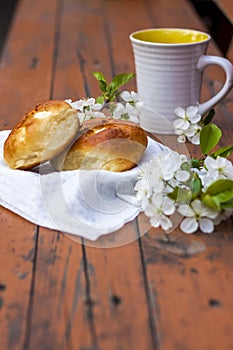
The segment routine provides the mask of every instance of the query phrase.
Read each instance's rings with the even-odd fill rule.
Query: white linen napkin
[[[77,235],[90,240],[95,240],[102,235],[116,231],[126,223],[134,219],[139,214],[140,209],[134,202],[130,202],[131,195],[137,176],[138,170],[141,164],[152,159],[154,155],[161,151],[165,147],[148,137],[148,145],[141,163],[136,167],[129,171],[118,173],[106,171],[84,170],[79,170],[56,172],[49,163],[44,164],[33,171],[15,170],[10,169],[5,163],[3,159],[3,146],[10,130],[0,131],[0,205],[19,215],[25,219],[37,225],[67,233]]]

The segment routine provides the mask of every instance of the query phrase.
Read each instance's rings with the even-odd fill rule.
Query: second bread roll
[[[117,120],[109,118],[94,118],[83,123],[80,129],[77,140],[72,145],[72,146],[50,162],[57,170],[94,169],[99,169],[117,172],[120,172],[128,170],[134,167],[142,158],[147,146],[147,136],[145,132],[142,128],[135,124],[127,121]]]

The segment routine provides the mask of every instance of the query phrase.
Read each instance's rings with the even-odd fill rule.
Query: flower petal
[[[190,124],[189,123],[189,122],[183,119],[176,119],[176,121],[175,119],[173,123],[174,127],[174,128],[178,129],[187,130]]]
[[[186,131],[185,129],[185,134],[187,137],[191,137],[195,135],[196,131],[195,125],[190,125],[188,129]]]
[[[200,215],[201,215],[204,207],[201,201],[197,199],[193,200],[195,201],[192,201],[191,205],[195,213],[196,213]]]
[[[212,233],[214,230],[214,225],[212,221],[206,218],[201,218],[199,222],[201,231],[205,233]]]
[[[196,232],[198,228],[198,222],[193,218],[185,218],[181,223],[180,227],[182,231],[188,234],[190,234]]]
[[[186,138],[185,135],[180,135],[179,137],[178,135],[177,141],[180,143],[185,143],[186,142]]]
[[[132,99],[131,95],[129,91],[123,91],[120,96],[121,96],[122,99],[127,102],[132,101]]]
[[[159,220],[159,216],[156,212],[153,206],[149,204],[145,207],[145,215],[150,217],[154,217],[154,218],[156,221]]]
[[[168,197],[165,197],[164,199],[163,206],[163,210],[164,214],[168,215],[172,215],[175,211],[175,202]]]
[[[179,181],[187,181],[189,179],[190,175],[191,174],[187,171],[183,170],[178,170],[176,173],[176,179]]]
[[[202,213],[202,217],[206,216],[207,217],[212,219],[216,218],[219,214],[219,212],[206,207],[203,205]]]
[[[204,162],[204,164],[207,168],[209,170],[213,169],[217,169],[217,166],[216,161],[213,157],[207,156]]]
[[[183,108],[179,107],[178,106],[175,110],[175,114],[179,117],[184,119],[185,117],[185,110]]]
[[[191,137],[189,138],[191,139],[188,138],[191,143],[195,145],[199,145],[200,143],[200,134],[199,133]]]
[[[165,231],[172,228],[173,225],[172,224],[171,220],[167,217],[163,215],[162,215],[160,220],[160,224],[163,230],[165,230]]]
[[[195,214],[191,207],[189,205],[185,204],[181,204],[178,208],[178,212],[182,215],[188,217],[193,217]]]
[[[153,227],[159,227],[160,225],[160,217],[159,215],[155,215],[150,218],[150,222]]]
[[[187,108],[186,113],[188,117],[189,120],[193,123],[197,123],[201,120],[201,116],[199,112],[197,107],[191,106]]]

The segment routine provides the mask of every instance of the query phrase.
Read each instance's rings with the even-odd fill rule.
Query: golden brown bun
[[[67,147],[77,134],[79,127],[79,121],[77,111],[64,101],[56,100],[50,100],[52,101],[43,102],[35,106],[35,108],[26,114],[23,119],[19,122],[11,132],[5,142],[4,147],[4,159],[9,166],[14,169],[28,169],[33,167],[54,157]]]
[[[92,169],[100,169],[118,172],[129,170],[135,166],[142,158],[147,145],[147,136],[144,130],[136,124],[130,122],[108,118],[94,118],[83,123],[78,134],[77,140],[73,143],[71,147],[66,150],[51,161],[52,165],[58,170]]]

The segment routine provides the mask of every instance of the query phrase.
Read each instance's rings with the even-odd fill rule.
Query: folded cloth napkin
[[[58,172],[53,169],[50,163],[46,163],[31,171],[17,170],[10,169],[5,163],[3,159],[3,146],[10,130],[0,131],[0,205],[19,215],[25,219],[37,225],[67,233],[77,235],[90,240],[95,240],[102,235],[118,230],[126,223],[132,220],[139,214],[140,210],[136,203],[130,200],[137,177],[138,171],[141,164],[152,159],[154,155],[161,151],[165,147],[148,137],[148,145],[143,158],[139,165],[130,171],[118,173],[100,170],[82,170],[64,171]]]

